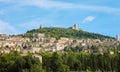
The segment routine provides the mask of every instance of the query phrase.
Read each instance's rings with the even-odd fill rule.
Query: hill
[[[80,30],[76,30],[68,28],[63,28],[51,27],[47,27],[45,28],[34,29],[29,31],[28,31],[23,35],[21,36],[28,37],[33,37],[31,36],[35,33],[44,33],[48,38],[48,36],[53,37],[59,39],[61,37],[74,38],[80,39],[83,38],[99,39],[102,40],[107,38],[108,39],[115,39],[113,38],[112,37],[99,34],[93,33],[88,32]]]

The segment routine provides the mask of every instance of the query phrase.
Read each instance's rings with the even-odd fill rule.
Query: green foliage
[[[67,47],[65,47],[64,50],[66,52],[81,52],[83,48],[79,46],[77,46],[74,48],[69,47],[71,48]]]
[[[75,72],[73,71],[81,72],[85,71],[86,72],[120,72],[120,54],[113,54],[111,55],[107,53],[102,54],[98,54],[92,53],[94,54],[82,53],[76,53],[72,52],[66,53],[58,53],[54,52],[56,53],[51,54],[53,53],[41,53],[41,54],[43,58],[42,66],[41,64],[39,60],[40,59],[34,58],[30,55],[26,56],[21,56],[18,54],[13,54],[13,53],[5,55],[0,55],[0,72],[68,72],[72,71]]]
[[[44,72],[44,71],[40,66],[42,65],[38,64],[35,64],[31,66],[30,71],[31,72]]]
[[[32,56],[27,56],[23,57],[19,55],[13,54],[8,54],[6,55],[0,55],[0,72],[43,72],[42,66],[40,62],[37,58],[33,58]]]
[[[52,54],[48,53],[41,53],[42,57],[42,62],[43,60],[42,65],[43,67],[46,71],[47,72],[51,71],[50,64],[51,66],[51,62]]]
[[[69,72],[70,68],[69,70],[69,66],[65,65],[63,62],[63,60],[61,56],[59,55],[61,54],[59,54],[55,52],[56,53],[51,54],[47,53],[44,53],[40,54],[43,56],[43,67],[46,71],[47,72]]]
[[[51,60],[51,68],[53,72],[68,72],[69,70],[68,66],[64,65],[63,62],[62,57],[61,59],[60,55],[55,52],[52,57]]]
[[[98,39],[102,40],[106,38],[113,39],[112,37],[102,35],[94,33],[90,33],[85,31],[79,30],[75,30],[67,28],[44,28],[40,29],[34,29],[26,32],[28,33],[25,34],[21,36],[28,37],[30,37],[31,38],[34,32],[35,33],[43,33],[47,36],[49,36],[59,39],[61,37],[74,38],[80,39],[81,38],[87,38]]]
[[[76,71],[81,72],[83,71],[88,72],[110,72],[108,71],[113,72],[119,72],[120,70],[120,66],[119,68],[120,62],[119,63],[120,59],[120,54],[117,54],[111,55],[107,53],[103,54],[93,54],[81,53],[77,53],[71,52],[73,53],[66,53],[62,54],[58,53],[54,53],[51,57],[50,56],[48,60],[51,60],[47,63],[51,64],[49,65],[50,67],[49,72],[65,72],[74,71],[72,72]],[[43,66],[47,67],[46,65]],[[44,64],[44,59],[43,62]],[[47,62],[46,60],[45,62]]]

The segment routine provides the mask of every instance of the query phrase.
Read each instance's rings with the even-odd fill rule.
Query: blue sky
[[[40,24],[41,25],[48,27],[63,27],[67,28],[68,27],[73,26],[73,24],[77,24],[82,30],[90,32],[98,33],[115,37],[116,34],[120,34],[119,30],[120,26],[120,1],[118,0],[0,0],[0,33],[11,34],[15,34],[24,33],[28,30],[39,28]]]

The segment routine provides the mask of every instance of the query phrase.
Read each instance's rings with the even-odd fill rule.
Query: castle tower
[[[78,26],[76,25],[78,24],[74,24],[74,27],[73,25],[72,29],[79,30]]]
[[[116,35],[116,40],[119,41],[120,39],[119,34]]]
[[[42,27],[44,26],[40,25],[40,29],[44,28]]]

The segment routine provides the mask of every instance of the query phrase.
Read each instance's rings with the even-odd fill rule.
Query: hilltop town
[[[34,33],[33,32],[32,37],[23,37],[18,35],[14,35],[12,36],[4,34],[0,34],[0,52],[1,54],[5,54],[13,52],[17,52],[25,54],[28,53],[33,53],[48,52],[52,53],[53,52],[63,52],[61,53],[72,51],[78,52],[93,53],[98,53],[102,54],[106,52],[110,52],[108,53],[113,54],[116,52],[119,52],[120,40],[119,42],[119,38],[118,34],[116,39],[107,39],[107,38],[102,40],[98,39],[86,38],[76,39],[78,38],[73,38],[61,37],[58,39],[55,38],[50,36],[47,36],[43,33]],[[79,29],[76,24],[72,27],[70,27],[74,30],[79,30]],[[45,28],[41,26],[40,26],[40,28]]]

